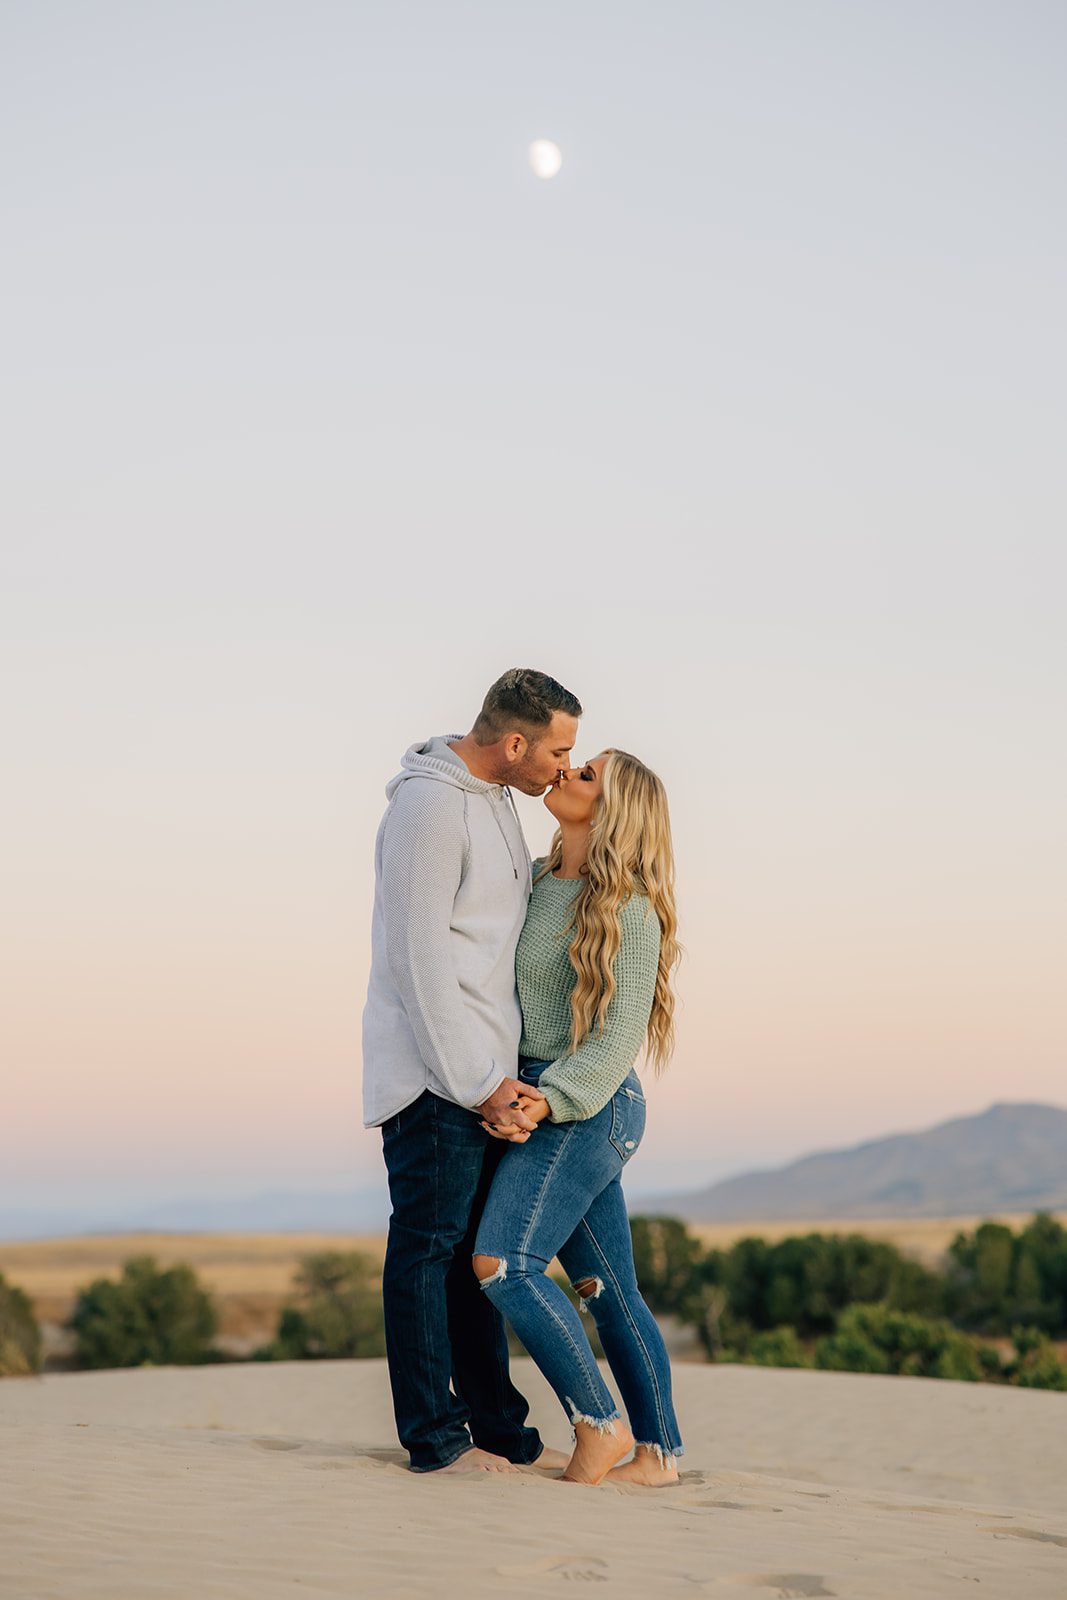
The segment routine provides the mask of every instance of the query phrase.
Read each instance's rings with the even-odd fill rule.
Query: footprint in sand
[[[742,1503],[729,1500],[709,1499],[687,1501],[688,1505],[735,1511],[766,1513],[781,1513],[784,1508],[760,1503]]]
[[[862,1502],[865,1505],[896,1514],[910,1514],[915,1513],[956,1518],[971,1521],[988,1520],[1011,1515],[1003,1513],[983,1512],[964,1507],[934,1505],[929,1503],[908,1505],[890,1504],[883,1501],[871,1500]]]
[[[257,1447],[265,1450],[280,1451],[288,1451],[302,1448],[302,1441],[295,1441],[274,1437],[255,1438],[251,1442]]]
[[[408,1455],[405,1451],[394,1448],[366,1448],[357,1446],[352,1449],[352,1464],[365,1468],[378,1469],[392,1467],[402,1468],[407,1476]]]
[[[494,1569],[499,1576],[510,1578],[527,1578],[536,1575],[569,1581],[608,1582],[608,1562],[594,1556],[570,1555],[549,1555],[532,1562],[499,1566]]]
[[[996,1527],[988,1530],[996,1536],[1001,1537],[1011,1537],[1027,1539],[1067,1548],[1067,1535],[1054,1534],[1045,1531],[1022,1528]]]
[[[764,1588],[774,1592],[780,1600],[811,1600],[815,1597],[833,1596],[835,1592],[824,1586],[823,1576],[800,1573],[734,1574],[727,1581],[733,1584],[754,1588]]]

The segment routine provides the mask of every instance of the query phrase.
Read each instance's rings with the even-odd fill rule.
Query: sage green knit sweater
[[[608,1009],[603,1034],[597,1029],[570,1055],[571,1015],[570,1002],[576,976],[568,954],[572,936],[564,934],[585,880],[558,880],[549,873],[534,885],[516,955],[516,974],[523,1021],[520,1054],[554,1063],[542,1073],[538,1084],[550,1103],[553,1122],[568,1122],[596,1116],[618,1090],[632,1068],[645,1037],[653,1002],[662,930],[647,896],[636,892],[620,913],[621,944],[614,966],[616,992]],[[534,861],[534,876],[544,862]]]

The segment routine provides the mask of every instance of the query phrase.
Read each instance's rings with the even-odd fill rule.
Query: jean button
[[[630,1149],[635,1148],[635,1141],[630,1140],[625,1142],[625,1148]]]

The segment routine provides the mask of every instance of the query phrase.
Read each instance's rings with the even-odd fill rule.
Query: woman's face
[[[545,806],[559,823],[580,824],[590,822],[602,793],[603,770],[608,757],[605,752],[582,766],[560,772],[544,797]]]

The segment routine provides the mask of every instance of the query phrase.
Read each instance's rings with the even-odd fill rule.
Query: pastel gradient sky
[[[0,1205],[98,1204],[378,1182],[380,1145],[359,1123],[359,1027],[368,959],[373,840],[386,782],[411,741],[468,727],[488,683],[510,664],[548,669],[586,702],[579,756],[619,743],[658,767],[673,800],[685,958],[676,1063],[657,1087],[633,1189],[669,1189],[1019,1098],[1067,1102],[1062,986],[1065,928],[1064,323],[1067,11],[1056,3],[606,3],[93,5],[10,1],[0,20],[2,423],[7,458],[2,569],[3,1091]],[[565,167],[551,184],[532,177],[524,153],[537,135],[560,141]],[[543,849],[551,827],[538,802],[519,800],[531,846]]]

